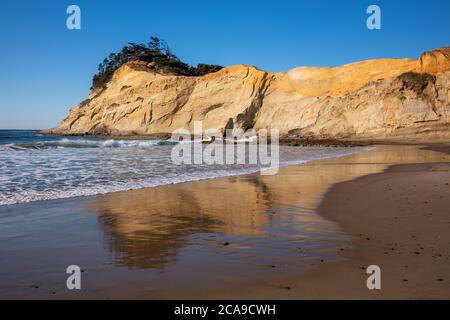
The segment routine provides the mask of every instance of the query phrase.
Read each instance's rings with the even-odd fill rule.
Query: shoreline
[[[350,276],[348,271],[341,270],[346,277],[346,283],[338,279],[339,266],[334,274],[331,287],[346,288],[345,293],[334,289],[329,292],[327,298],[351,299],[362,298],[391,299],[450,299],[450,272],[448,268],[450,243],[450,216],[448,210],[450,206],[450,189],[447,185],[450,181],[450,162],[436,163],[392,165],[381,173],[364,176],[351,181],[337,184],[331,187],[318,209],[320,215],[337,223],[348,232],[356,237],[354,241],[359,250],[348,254],[346,268],[354,268],[355,272]],[[364,272],[368,265],[379,265],[382,273],[382,290],[367,291],[364,281],[367,276]],[[359,266],[361,270],[359,278],[355,269]]]
[[[0,211],[8,217],[29,213],[31,233],[24,232],[20,217],[17,225],[19,237],[8,235],[14,229],[7,225],[0,246],[11,256],[0,275],[0,279],[19,292],[17,296],[35,298],[71,298],[204,299],[294,299],[395,298],[410,297],[402,286],[390,286],[390,265],[384,265],[384,243],[378,242],[387,237],[371,234],[385,228],[363,219],[353,212],[349,223],[339,212],[349,213],[352,208],[344,205],[353,198],[360,199],[356,207],[367,201],[357,193],[365,190],[359,185],[353,189],[341,191],[343,186],[381,175],[394,174],[387,169],[392,166],[416,166],[415,172],[420,172],[438,162],[450,163],[450,155],[440,153],[415,146],[378,146],[375,150],[283,167],[276,176],[261,176],[256,173],[109,194],[0,207]],[[60,286],[58,273],[62,265],[73,264],[75,256],[86,270],[84,287],[91,289],[77,295],[66,291]],[[375,260],[382,265],[382,292],[368,291],[365,286],[366,275],[362,268],[373,263],[370,254],[379,252]],[[444,272],[431,285],[421,284],[430,291],[416,294],[412,297],[435,298],[447,297],[449,278]],[[14,271],[14,277],[7,270],[28,270],[30,258],[34,261],[36,270],[43,272],[50,278],[43,283],[38,272],[36,280]],[[448,263],[445,253],[450,251],[445,246],[434,253],[444,255],[436,258]],[[298,244],[292,239],[306,232]],[[46,242],[57,247],[48,253]],[[431,244],[422,243],[428,255]],[[408,284],[414,284],[413,277],[408,273]],[[12,293],[0,292],[0,296],[11,297]],[[16,281],[23,283],[22,287],[13,287]],[[409,171],[400,170],[399,174],[410,175]],[[409,272],[415,268],[408,260]],[[429,256],[413,254],[413,258]],[[178,286],[168,285],[169,279]],[[371,191],[370,196],[375,198],[376,192]],[[186,272],[192,273],[190,278],[185,277]],[[330,202],[330,196],[339,192]],[[385,196],[385,190],[377,195]],[[400,255],[402,259],[412,257]]]
[[[450,299],[450,270],[448,266],[450,262],[450,191],[450,145],[443,143],[423,146],[419,150],[436,152],[436,161],[392,164],[380,172],[363,175],[353,179],[336,183],[330,186],[315,209],[318,214],[328,220],[336,223],[352,237],[353,248],[339,248],[342,261],[332,262],[314,261],[312,270],[295,277],[281,277],[278,282],[288,286],[290,291],[270,290],[261,293],[261,287],[247,289],[240,298],[277,299]],[[366,286],[367,277],[366,268],[370,265],[378,265],[381,269],[381,290],[368,290]],[[227,294],[224,298],[232,298]]]
[[[443,157],[442,162],[420,163],[391,165],[383,172],[364,176],[332,186],[317,209],[320,215],[337,223],[345,230],[356,237],[354,241],[359,250],[348,255],[349,267],[366,267],[373,264],[380,266],[382,275],[382,290],[368,291],[363,281],[356,281],[356,274],[352,277],[346,273],[347,281],[345,293],[329,292],[330,298],[422,299],[450,299],[450,270],[448,266],[450,259],[450,162]],[[450,155],[450,145],[426,146],[421,149]],[[369,276],[363,273],[363,279]]]
[[[109,191],[90,194],[84,194],[61,197],[51,198],[40,200],[36,200],[5,204],[0,204],[0,208],[3,207],[34,203],[44,202],[58,200],[65,200],[78,199],[125,192],[135,191],[161,187],[169,185],[177,185],[194,182],[212,180],[230,177],[246,176],[247,175],[259,174],[267,168],[255,168],[253,169],[246,169],[246,172],[240,172],[228,173],[209,177],[191,178],[187,180],[179,180],[181,181],[160,184],[141,186],[135,188],[116,190],[118,191]],[[302,165],[309,163],[326,159],[329,159],[345,157],[357,153],[366,152],[370,151],[371,145],[361,146],[361,148],[368,148],[363,150],[349,152],[344,154],[335,155],[327,157],[310,160],[299,160],[289,161],[285,163],[280,163],[278,169],[279,170],[284,167]],[[332,148],[340,146],[325,145],[327,146],[311,145],[297,146],[299,147],[327,147]],[[349,146],[350,149],[358,146]]]
[[[165,299],[185,297],[189,299],[212,290],[224,291],[238,284],[253,283],[262,277],[274,278],[272,265],[282,266],[283,274],[295,274],[302,270],[309,268],[302,259],[298,260],[298,245],[307,250],[299,255],[335,259],[334,245],[348,241],[335,225],[315,215],[311,210],[319,193],[329,180],[340,179],[348,174],[339,170],[325,180],[317,178],[311,169],[320,173],[323,167],[315,161],[306,164],[283,167],[277,175],[269,176],[251,174],[136,190],[76,199],[65,199],[0,208],[0,218],[5,217],[5,224],[0,223],[0,247],[10,258],[0,271],[0,283],[5,284],[0,296],[38,298],[141,298]],[[79,293],[65,290],[60,279],[63,266],[76,262],[85,270],[83,286],[90,289]],[[28,273],[30,258],[34,265],[32,274]],[[26,276],[17,271],[11,273],[7,270],[25,270]],[[49,277],[44,281],[41,277],[41,271]],[[298,177],[305,181],[299,184]],[[191,277],[184,277],[187,271]]]

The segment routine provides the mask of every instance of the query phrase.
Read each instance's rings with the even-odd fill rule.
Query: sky
[[[305,1],[225,0],[192,0],[176,1],[130,0],[126,1],[110,0],[39,0],[0,0],[0,129],[38,129],[54,127],[67,115],[69,108],[75,106],[88,95],[92,77],[96,73],[98,64],[111,52],[117,52],[128,42],[147,43],[150,36],[154,35],[166,40],[174,53],[182,60],[190,64],[207,63],[223,65],[248,64],[269,71],[286,71],[298,66],[334,66],[366,59],[406,57],[417,58],[422,52],[450,44],[450,0],[444,0],[326,0]],[[70,30],[66,28],[67,8],[72,3],[81,8],[81,30]],[[381,10],[381,30],[369,30],[366,26],[367,6],[377,4]]]

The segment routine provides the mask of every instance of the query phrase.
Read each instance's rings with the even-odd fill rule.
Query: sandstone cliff
[[[450,46],[424,53],[419,59],[382,59],[359,62],[336,67],[299,67],[284,73],[270,73],[245,65],[232,66],[201,77],[189,77],[163,74],[137,62],[129,62],[116,71],[112,79],[104,89],[93,91],[86,100],[72,110],[57,128],[50,130],[57,134],[83,134],[142,135],[171,132],[179,128],[193,129],[193,121],[203,120],[203,129],[214,128],[256,128],[278,128],[283,136],[287,134],[320,138],[359,139],[433,140],[450,139]]]

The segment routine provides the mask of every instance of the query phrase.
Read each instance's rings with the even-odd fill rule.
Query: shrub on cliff
[[[172,53],[169,47],[165,41],[156,37],[151,37],[147,45],[143,44],[129,43],[121,49],[120,53],[112,53],[99,64],[98,69],[98,73],[93,76],[91,89],[95,89],[103,87],[111,80],[113,73],[125,63],[131,61],[140,61],[152,63],[160,69],[177,75],[190,76],[199,76],[220,70],[223,67],[216,65],[200,64],[196,67],[189,66]]]
[[[195,69],[195,74],[199,76],[205,75],[206,74],[216,72],[223,68],[223,67],[218,65],[204,64],[198,64],[196,68]]]

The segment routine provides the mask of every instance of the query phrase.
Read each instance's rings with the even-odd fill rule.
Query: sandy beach
[[[317,298],[448,298],[450,290],[449,247],[450,156],[444,147],[396,146],[382,146],[348,156],[317,161],[282,168],[276,176],[254,174],[185,183],[89,197],[47,201],[1,207],[0,249],[10,257],[0,266],[1,298],[73,299],[78,298],[196,299],[225,298],[235,299],[246,298],[280,299]],[[83,270],[83,290],[75,292],[65,289],[65,267],[71,264],[79,264]],[[369,291],[366,287],[365,267],[372,264],[380,265],[382,272],[382,290]]]
[[[347,262],[317,276],[324,280],[328,280],[330,285],[325,292],[317,295],[329,298],[355,298],[448,299],[450,295],[450,271],[449,267],[450,223],[449,215],[450,201],[450,163],[432,163],[424,164],[398,165],[391,167],[383,173],[362,177],[350,182],[338,184],[332,188],[319,208],[319,213],[336,222],[357,237],[354,241],[359,250],[345,255]],[[357,269],[364,270],[370,264],[380,265],[382,272],[382,290],[370,292],[364,286],[365,273],[358,275]],[[347,270],[356,270],[353,273]]]
[[[396,147],[385,147],[371,154],[347,157],[346,161],[360,157],[377,155],[386,160],[385,169],[381,172],[362,176],[352,180],[334,184],[326,193],[316,210],[320,215],[338,224],[347,232],[353,236],[353,248],[339,248],[342,261],[327,264],[320,260],[313,263],[315,270],[298,277],[286,278],[279,280],[288,290],[276,292],[272,291],[247,290],[244,297],[299,299],[448,299],[450,295],[450,270],[449,266],[450,226],[450,179],[449,146],[440,145],[429,147],[404,146]],[[366,268],[370,265],[377,265],[381,267],[382,281],[382,290],[368,290],[366,286]],[[394,164],[397,158],[401,164]]]
[[[33,300],[82,302],[136,300],[152,318],[281,318],[300,317],[305,301],[316,313],[324,310],[315,306],[323,300],[333,304],[356,300],[373,301],[392,300],[450,300],[450,1],[281,1],[82,1],[71,3],[57,1],[1,0],[3,40],[0,85],[0,300]],[[117,314],[126,308],[101,305],[102,309]],[[401,308],[417,314],[416,308]]]

